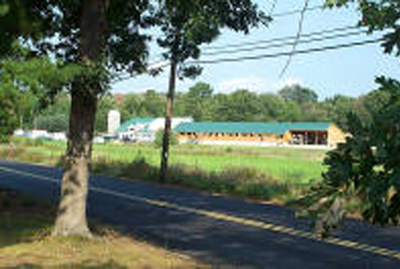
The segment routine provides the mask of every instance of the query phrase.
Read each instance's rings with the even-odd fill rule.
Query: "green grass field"
[[[246,196],[263,199],[272,199],[270,191],[263,191],[257,190],[263,184],[267,182],[267,186],[284,185],[274,189],[282,191],[278,196],[287,195],[291,197],[299,195],[299,191],[289,194],[282,189],[292,189],[296,187],[304,188],[313,180],[319,180],[324,169],[322,162],[326,152],[326,150],[297,148],[269,147],[213,146],[189,145],[172,146],[170,157],[171,170],[174,178],[171,183],[200,189]],[[160,158],[160,150],[152,145],[116,144],[96,144],[93,151],[94,163],[94,172],[137,179],[151,180],[156,181]],[[53,165],[57,164],[65,152],[66,144],[61,142],[41,141],[15,140],[16,152],[21,151],[13,159],[28,162],[42,162]],[[7,157],[6,146],[3,146],[3,157]],[[147,175],[142,171],[147,170]]]
[[[326,150],[309,149],[266,147],[262,148],[258,147],[237,147],[215,146],[185,145],[172,147],[170,162],[172,164],[185,164],[203,170],[211,172],[220,171],[228,167],[244,167],[256,169],[264,173],[277,180],[288,182],[306,183],[312,179],[319,179],[324,168],[322,163]],[[139,157],[143,157],[151,165],[158,166],[160,162],[160,150],[151,145],[140,145],[126,144],[122,145],[106,144],[98,144],[94,146],[94,158],[103,160],[108,163],[117,162],[127,163],[131,162]],[[38,146],[30,146],[25,148],[29,153],[49,156],[50,158],[54,159],[58,158],[65,153],[65,143],[53,142],[45,142]]]

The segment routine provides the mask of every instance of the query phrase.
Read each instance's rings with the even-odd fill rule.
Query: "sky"
[[[286,85],[299,84],[315,91],[321,99],[338,94],[343,94],[355,97],[368,92],[376,88],[375,76],[382,75],[398,78],[400,74],[400,67],[398,59],[391,55],[386,55],[378,43],[357,47],[293,56],[289,66],[284,74],[280,76],[283,68],[288,61],[288,57],[269,58],[252,61],[243,61],[231,63],[222,63],[210,65],[202,65],[203,71],[201,75],[194,80],[188,79],[177,81],[177,91],[182,92],[186,91],[197,82],[205,82],[211,84],[215,93],[229,93],[239,89],[246,89],[259,93],[265,93],[276,92]],[[268,27],[261,27],[254,29],[247,35],[223,30],[221,35],[216,41],[209,45],[202,46],[202,53],[213,52],[218,50],[211,47],[221,47],[225,49],[233,49],[230,45],[296,35],[298,31],[300,14],[291,15],[276,17]],[[302,30],[303,34],[356,25],[361,15],[353,5],[346,8],[322,9],[305,12]],[[155,78],[148,75],[144,75],[112,84],[112,93],[137,93],[152,89],[162,92],[166,92],[168,84],[168,68],[163,73]],[[372,39],[380,37],[383,33],[375,33],[371,35],[364,34],[356,36],[350,36],[308,44],[299,44],[297,50],[334,45]],[[237,57],[251,55],[270,54],[291,51],[292,46],[273,48],[256,51],[225,54],[210,56],[202,56],[200,60]],[[288,11],[302,9],[305,0],[278,0],[272,14],[277,14]],[[271,11],[272,0],[255,0],[259,7],[267,13]],[[160,61],[156,56],[163,52],[153,43],[150,50],[150,62]],[[323,4],[324,0],[311,0],[308,7],[315,7]]]

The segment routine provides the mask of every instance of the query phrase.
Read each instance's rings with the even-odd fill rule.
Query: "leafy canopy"
[[[400,81],[379,76],[376,81],[380,86],[375,95],[382,97],[380,101],[384,104],[378,104],[376,97],[371,103],[375,103],[376,113],[371,114],[369,123],[363,123],[357,115],[349,115],[349,126],[351,135],[346,142],[328,154],[325,160],[328,170],[323,175],[323,181],[312,189],[308,197],[314,206],[310,211],[318,219],[316,227],[318,232],[325,233],[338,224],[345,214],[345,203],[355,199],[359,203],[364,219],[375,223],[386,224],[390,223],[397,224],[400,219],[400,159],[399,155],[400,145]],[[398,22],[400,18],[400,1],[381,0],[377,1],[363,0],[358,2],[362,17],[359,24],[368,26],[370,31],[389,29],[390,33],[385,35],[382,45],[385,53],[394,53],[396,57],[400,55],[400,31],[398,31]],[[343,0],[327,0],[328,5],[343,5],[351,1]]]
[[[400,157],[398,153],[400,149],[400,81],[379,77],[376,82],[380,84],[379,91],[384,92],[390,96],[385,106],[372,116],[370,124],[363,124],[357,116],[353,114],[349,116],[351,137],[348,137],[346,143],[339,145],[337,149],[333,150],[327,154],[324,164],[328,166],[328,170],[323,175],[323,181],[311,189],[308,197],[310,203],[318,206],[311,211],[316,217],[320,217],[319,229],[329,229],[338,224],[339,219],[332,220],[328,215],[332,215],[332,210],[339,202],[342,206],[335,209],[344,213],[344,205],[350,201],[356,200],[361,205],[358,209],[362,212],[364,219],[375,223],[386,224],[390,223],[397,224],[400,219]]]
[[[235,31],[247,33],[251,27],[257,26],[261,22],[265,23],[269,20],[263,13],[258,11],[257,5],[253,4],[252,0],[224,0],[220,1],[206,0],[195,0],[191,1],[181,0],[159,0],[155,15],[156,20],[163,34],[157,41],[160,47],[167,50],[163,55],[165,59],[180,65],[178,71],[180,78],[187,77],[194,77],[200,73],[201,69],[197,66],[186,66],[182,64],[189,58],[198,59],[200,55],[200,45],[206,43],[211,43],[220,33],[220,29],[225,27]]]

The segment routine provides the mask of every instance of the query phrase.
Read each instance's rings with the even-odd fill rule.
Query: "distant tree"
[[[329,113],[326,109],[326,108],[322,103],[316,102],[308,102],[300,104],[300,107],[302,115],[300,120],[303,121],[315,122],[322,121],[330,121]]]
[[[38,97],[35,94],[30,91],[24,91],[20,93],[20,96],[18,102],[17,110],[18,110],[17,114],[19,118],[19,128],[24,129],[30,129],[33,127],[33,123],[36,115],[35,111],[37,111],[39,101]]]
[[[51,132],[68,132],[69,116],[71,102],[69,94],[63,93],[59,94],[52,99],[50,103],[48,103],[46,107],[37,112],[37,114],[34,119],[34,128],[43,129],[47,130]]]
[[[251,92],[247,90],[242,89],[236,91],[229,95],[227,101],[229,102],[224,106],[227,111],[227,120],[232,121],[255,121],[255,115],[261,114],[262,109],[260,101],[256,93]]]
[[[285,101],[290,102],[304,103],[308,102],[313,103],[318,101],[318,97],[317,93],[312,90],[308,88],[303,87],[298,84],[294,84],[296,85],[286,86],[280,90],[279,91],[278,93]]]
[[[296,102],[289,102],[285,101],[284,104],[283,108],[280,111],[278,117],[278,121],[288,121],[295,122],[303,120],[302,110],[301,109],[300,105]]]
[[[229,104],[228,95],[220,93],[216,93],[218,94],[215,94],[213,100],[214,108],[214,112],[213,121],[225,121],[232,117],[229,114]]]
[[[68,114],[56,114],[52,115],[44,115],[38,116],[35,120],[35,126],[36,128],[46,130],[50,132],[67,132],[68,130],[68,124],[69,120],[68,118]]]
[[[186,113],[187,100],[186,93],[182,92],[177,92],[175,97],[174,108],[174,116],[177,117],[187,117],[191,116],[191,113]]]
[[[327,112],[330,121],[334,122],[340,126],[343,130],[347,131],[349,128],[348,115],[351,113],[355,113],[355,105],[357,100],[355,98],[343,95],[338,94],[330,98],[326,98],[322,104]]]
[[[161,148],[163,144],[163,130],[160,130],[156,132],[156,136],[154,142],[154,146],[157,148]],[[171,133],[170,140],[169,142],[171,146],[174,146],[179,144],[179,135],[177,132],[173,131]]]
[[[355,112],[359,117],[361,121],[365,124],[370,124],[372,116],[382,109],[387,103],[390,97],[387,92],[384,91],[374,90],[365,95],[360,96],[355,102],[354,107]]]
[[[284,108],[284,103],[285,101],[279,96],[275,94],[271,93],[266,93],[268,94],[262,94],[258,97],[260,101],[261,105],[261,109],[262,119],[266,121],[278,121],[280,118],[281,113]]]
[[[15,53],[5,59],[0,59],[0,92],[3,105],[0,106],[0,114],[4,115],[3,122],[4,126],[8,126],[7,129],[3,128],[4,132],[2,132],[3,140],[5,135],[9,136],[12,132],[8,128],[16,128],[24,122],[24,119],[31,117],[33,122],[32,114],[38,114],[40,108],[48,104],[51,91],[62,88],[64,84],[73,78],[79,71],[79,67],[73,66],[58,66],[58,64],[52,62],[46,57],[27,58],[26,51],[17,46]]]
[[[161,117],[164,115],[165,95],[159,93],[154,90],[147,90],[143,97],[142,106],[142,112],[144,114],[137,114],[141,116],[156,117]]]
[[[135,93],[132,93],[125,95],[121,107],[121,115],[123,120],[127,120],[131,118],[141,116],[145,114],[145,113],[143,105],[144,97],[140,94]]]
[[[5,85],[1,85],[0,90],[0,144],[8,141],[12,133],[18,125],[18,119],[16,110],[18,106],[18,97],[17,99],[18,94],[13,87],[5,87]]]
[[[203,82],[199,82],[190,88],[188,92],[185,96],[185,109],[184,111],[186,115],[192,116],[194,120],[199,121],[210,120],[212,117],[212,103],[211,105],[212,99],[213,91],[212,87],[208,84]]]

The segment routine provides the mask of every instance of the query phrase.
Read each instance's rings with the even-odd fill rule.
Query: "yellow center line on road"
[[[348,248],[365,252],[393,258],[400,260],[400,251],[393,250],[386,248],[360,243],[354,241],[332,237],[324,239],[316,237],[313,233],[292,228],[281,225],[274,224],[262,221],[253,220],[217,212],[189,207],[154,199],[150,199],[135,195],[121,193],[102,188],[92,186],[88,189],[95,192],[123,198],[133,201],[145,203],[154,206],[203,216],[217,220],[222,220],[227,222],[234,223],[257,228],[296,237],[309,239],[315,241],[323,242],[329,244]],[[59,180],[49,177],[35,174],[28,172],[24,172],[9,168],[0,166],[0,170],[20,175],[27,176],[44,181],[60,184]]]

